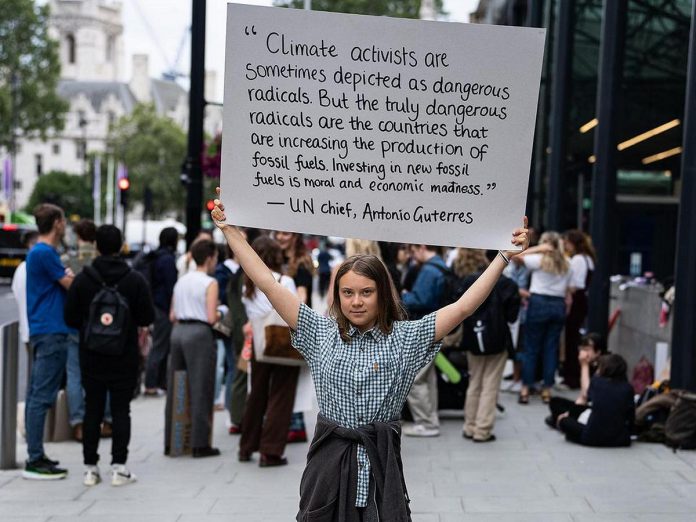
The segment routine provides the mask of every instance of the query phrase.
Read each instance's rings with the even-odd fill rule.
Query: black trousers
[[[82,372],[82,385],[85,391],[85,414],[83,424],[83,460],[85,465],[95,465],[99,462],[98,448],[101,432],[101,424],[103,419],[107,393],[110,394],[112,422],[112,464],[126,464],[131,433],[130,403],[136,383],[136,375],[95,376]]]
[[[152,347],[146,363],[145,382],[145,387],[150,389],[157,388],[166,389],[167,385],[167,363],[170,350],[170,338],[172,330],[172,325],[165,311],[155,307],[155,319],[153,324],[152,341]]]
[[[562,419],[559,425],[559,429],[566,435],[566,440],[579,444],[582,444],[582,434],[585,426],[572,417],[567,417]]]
[[[575,402],[564,398],[556,397],[552,397],[549,406],[554,425],[556,425],[558,417],[568,411],[570,419],[576,420],[589,406],[575,404]]]

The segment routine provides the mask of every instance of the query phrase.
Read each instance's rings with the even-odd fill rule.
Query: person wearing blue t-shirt
[[[418,319],[439,309],[441,305],[441,298],[444,291],[445,273],[448,269],[443,259],[439,254],[440,248],[434,245],[411,245],[412,256],[421,266],[420,270],[410,291],[404,291],[402,295],[402,302],[408,313],[409,319]],[[413,417],[413,423],[405,425],[403,429],[404,435],[418,437],[432,437],[439,436],[439,428],[437,378],[434,363],[431,362],[422,369],[416,377],[409,393],[407,402]]]
[[[23,474],[23,478],[45,480],[66,478],[67,470],[58,467],[59,463],[50,459],[44,454],[43,437],[46,413],[55,402],[70,357],[78,358],[78,344],[76,332],[65,324],[63,314],[66,291],[72,283],[74,274],[62,265],[57,249],[65,233],[66,221],[62,208],[49,204],[40,204],[34,212],[39,234],[37,245],[29,252],[26,262],[27,270],[27,309],[30,339],[34,352],[34,362],[32,366],[29,388],[27,394],[25,419],[28,456]],[[77,393],[72,393],[78,397],[71,401],[71,394],[69,390],[68,401],[72,420],[84,406],[79,376],[79,358],[77,363]],[[74,385],[74,377],[68,369],[68,386]]]

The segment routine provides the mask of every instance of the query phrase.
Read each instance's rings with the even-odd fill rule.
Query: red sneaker
[[[307,442],[307,436],[305,430],[289,430],[287,437],[287,443],[303,443]]]
[[[228,430],[228,433],[231,435],[236,435],[241,434],[241,429],[240,427],[235,425],[231,425]]]

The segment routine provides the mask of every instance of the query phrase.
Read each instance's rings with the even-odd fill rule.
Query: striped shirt
[[[404,403],[418,371],[435,357],[442,343],[434,343],[435,329],[435,311],[416,321],[395,321],[391,334],[384,334],[377,326],[362,334],[353,326],[348,333],[352,340],[347,344],[341,339],[338,327],[334,320],[323,317],[302,303],[299,313],[297,328],[292,334],[293,345],[307,360],[315,386],[320,412],[329,419],[344,427],[353,428],[376,421],[387,422],[399,417]],[[358,462],[357,507],[367,506],[370,474],[370,464],[364,447],[359,444],[357,455]]]

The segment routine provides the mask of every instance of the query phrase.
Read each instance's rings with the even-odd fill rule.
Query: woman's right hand
[[[221,191],[220,187],[216,187],[216,193],[218,197],[214,201],[214,207],[211,213],[211,218],[215,224],[220,230],[224,231],[225,228],[229,226],[225,221],[226,217],[224,213],[224,206],[219,198]]]

